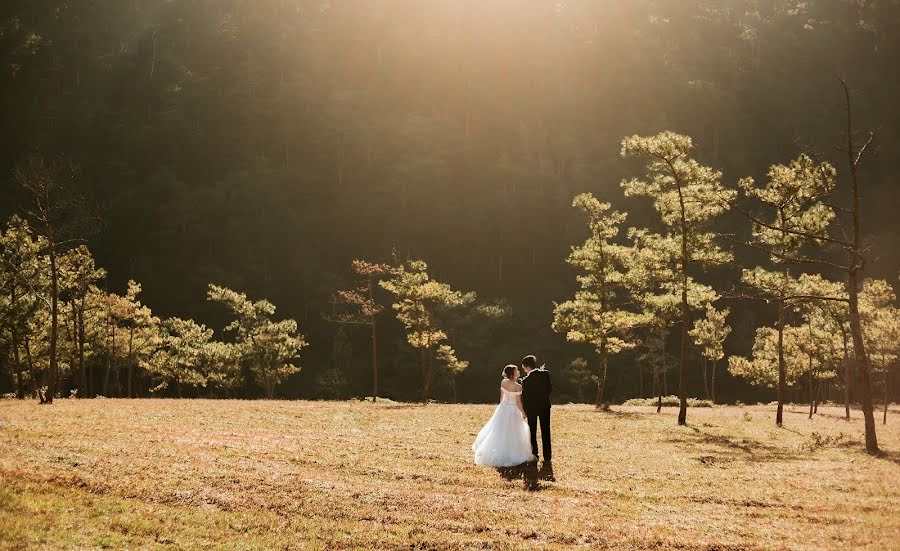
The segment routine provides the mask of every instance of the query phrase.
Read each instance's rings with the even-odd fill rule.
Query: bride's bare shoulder
[[[507,379],[501,382],[501,387],[507,391],[516,392],[521,391],[522,386],[513,380]]]

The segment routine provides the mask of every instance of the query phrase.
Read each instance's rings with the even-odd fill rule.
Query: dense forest
[[[533,352],[555,373],[558,401],[613,401],[679,393],[726,402],[774,401],[780,362],[785,400],[859,400],[856,385],[846,384],[850,320],[829,300],[784,303],[817,293],[845,297],[841,217],[852,209],[850,175],[860,188],[861,316],[896,332],[893,290],[900,266],[895,157],[900,149],[900,34],[900,2],[893,0],[584,1],[545,3],[431,1],[171,0],[117,1],[9,0],[0,7],[0,85],[2,89],[0,195],[5,269],[0,391],[17,392],[17,368],[30,364],[28,390],[45,387],[50,355],[49,315],[58,298],[60,395],[177,396],[342,398],[372,396],[374,341],[380,395],[395,399],[494,400],[501,367]],[[638,278],[638,253],[659,257],[671,216],[653,185],[672,182],[646,159],[675,151],[676,163],[690,158],[717,211],[697,214],[717,241],[690,233],[704,288],[691,288],[689,322],[632,298],[665,295],[669,279]],[[766,210],[767,187],[783,181],[814,191],[794,212],[805,225],[779,225]],[[794,271],[824,278],[804,291],[771,288],[759,266],[779,272],[782,255],[801,261]],[[900,385],[889,386],[896,350],[870,351],[872,392],[896,399]],[[60,211],[41,218],[40,189],[48,179],[67,183]],[[850,88],[856,154],[866,149],[857,168],[847,157],[847,100],[839,76]],[[622,315],[578,326],[608,292]],[[608,261],[616,277],[596,293],[591,273]],[[610,259],[584,258],[607,238],[616,251]],[[11,306],[16,288],[34,304]],[[835,215],[816,226],[822,207]],[[799,244],[797,228],[814,236]]]

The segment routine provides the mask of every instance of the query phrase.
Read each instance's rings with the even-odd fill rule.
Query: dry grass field
[[[652,408],[617,408],[605,413],[586,406],[557,406],[553,413],[555,456],[552,475],[546,469],[501,471],[471,465],[470,443],[494,406],[381,404],[340,402],[108,400],[61,400],[49,407],[18,401],[0,401],[0,547],[7,549],[165,548],[285,549],[398,548],[443,549],[471,548],[748,549],[900,549],[900,410],[878,432],[885,455],[873,458],[861,452],[862,422],[858,410],[850,423],[841,419],[842,409],[825,407],[810,421],[801,405],[788,410],[785,430],[773,427],[773,408],[765,406],[690,409],[688,427],[677,427],[672,409],[656,414]]]

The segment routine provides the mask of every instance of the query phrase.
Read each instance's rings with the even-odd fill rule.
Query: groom
[[[552,461],[550,422],[550,414],[551,410],[550,395],[552,391],[552,384],[549,372],[542,366],[539,370],[536,365],[536,358],[532,354],[522,358],[521,365],[526,374],[522,381],[522,402],[527,418],[530,434],[532,452],[537,458],[538,454],[537,441],[537,426],[539,420],[541,432],[542,447],[545,463]]]

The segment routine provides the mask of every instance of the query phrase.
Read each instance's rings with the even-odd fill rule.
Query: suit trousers
[[[532,452],[535,456],[538,456],[537,437],[537,431],[538,423],[540,424],[542,447],[544,461],[552,461],[552,456],[550,422],[550,415],[551,409],[549,405],[547,407],[539,409],[535,411],[526,411],[527,420],[530,432],[530,437]]]

